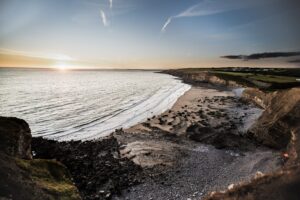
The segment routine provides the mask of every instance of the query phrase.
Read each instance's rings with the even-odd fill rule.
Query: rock
[[[261,177],[265,175],[260,171],[257,171],[254,178],[256,179]]]
[[[202,142],[209,137],[210,137],[215,134],[215,132],[213,128],[207,127],[202,127],[198,125],[194,124],[194,125],[189,126],[186,131],[187,132],[187,136],[191,139],[200,142]]]
[[[299,187],[300,185],[300,167],[298,164],[297,166],[289,167],[282,171],[277,172],[254,179],[248,183],[241,184],[224,192],[215,192],[204,198],[204,200],[276,200],[298,200],[300,195]]]
[[[138,179],[136,175],[140,172],[141,168],[133,163],[132,161],[127,158],[121,158],[120,154],[118,141],[113,137],[109,137],[101,140],[94,141],[76,142],[77,141],[60,142],[39,138],[33,138],[32,147],[36,154],[36,158],[52,159],[55,158],[67,166],[80,193],[84,199],[110,199],[112,195],[120,192],[121,190],[137,183]],[[123,145],[123,149],[128,147]],[[129,151],[125,153],[131,153]],[[99,198],[96,197],[98,194]]]
[[[230,190],[234,188],[234,184],[231,184],[228,186],[228,190]]]
[[[72,182],[72,179],[66,167],[60,163],[54,160],[35,159],[31,159],[31,149],[30,145],[31,137],[29,126],[24,120],[16,118],[0,117],[0,135],[1,139],[0,158],[0,199],[26,200],[33,199],[41,200],[46,199],[64,199],[77,200],[81,199],[78,191]]]
[[[5,153],[6,154],[14,157],[26,159],[30,159],[32,158],[31,151],[31,132],[28,124],[24,120],[12,117],[0,117],[0,151]]]
[[[248,139],[241,136],[237,135],[234,134],[229,131],[225,132],[211,127],[204,127],[200,126],[197,124],[193,124],[187,128],[187,137],[194,141],[201,142],[206,144],[210,144],[214,146],[219,149],[228,148],[233,149],[237,148],[241,150],[248,150],[248,149],[253,147],[253,142]]]
[[[292,89],[270,93],[265,99],[266,110],[262,114],[257,121],[248,132],[249,137],[253,138],[264,145],[274,148],[279,149],[283,149],[287,147],[291,140],[293,131],[300,127],[300,88],[294,88]]]

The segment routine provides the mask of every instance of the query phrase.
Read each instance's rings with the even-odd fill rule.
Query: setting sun
[[[300,200],[300,136],[300,0],[124,0],[0,0],[0,199],[24,200],[65,199],[78,200],[115,199],[132,200],[153,199],[162,200],[167,199],[182,200],[207,199]]]
[[[59,70],[64,71],[70,68],[67,64],[63,63],[60,63],[56,65],[53,67]]]

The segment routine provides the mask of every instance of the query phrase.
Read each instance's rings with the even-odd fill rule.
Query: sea
[[[63,71],[57,70],[35,69],[18,69],[0,68],[0,116],[17,117],[26,120],[30,126],[33,137],[43,137],[60,141],[75,140],[92,140],[107,136],[119,128],[128,128],[136,124],[144,121],[148,118],[161,113],[172,107],[178,98],[191,88],[190,86],[173,76],[152,71],[136,70],[67,70]]]

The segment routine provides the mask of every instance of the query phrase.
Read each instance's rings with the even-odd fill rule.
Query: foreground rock
[[[236,186],[231,186],[227,192],[223,192],[213,193],[208,197],[205,198],[205,200],[288,200],[298,200],[300,196],[300,190],[299,192],[300,184],[300,170],[299,166],[295,166],[284,170],[270,175],[263,175],[255,179],[248,183],[244,183]]]
[[[25,121],[17,118],[0,117],[0,195],[0,199],[26,200],[39,199],[75,199],[73,200],[81,199],[77,189],[73,184],[69,173],[65,166],[58,162],[53,160],[31,159],[31,135],[29,126]]]
[[[118,194],[121,190],[138,182],[137,176],[141,169],[141,168],[128,159],[126,158],[120,158],[119,146],[117,140],[112,137],[97,141],[90,141],[82,142],[78,141],[60,142],[38,138],[33,138],[32,147],[35,153],[35,157],[38,158],[55,159],[66,165],[72,176],[80,192],[83,199],[110,199],[113,194]]]
[[[24,120],[16,118],[10,117],[8,118],[4,117],[0,117],[0,151],[8,155],[13,157],[26,159],[30,159],[32,158],[31,151],[31,134],[29,126]]]

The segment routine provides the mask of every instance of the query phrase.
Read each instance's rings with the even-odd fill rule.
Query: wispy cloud
[[[161,29],[161,32],[165,32],[165,31],[167,27],[171,22],[173,18],[174,17],[169,17]]]
[[[75,60],[75,59],[67,55],[63,54],[51,53],[31,52],[25,51],[21,51],[10,49],[0,48],[0,54],[11,55],[23,56],[27,57],[40,58],[56,60],[61,60],[70,61]]]
[[[177,18],[188,17],[192,17],[205,16],[212,15],[229,11],[250,7],[260,2],[257,0],[250,1],[232,0],[223,1],[213,0],[203,0],[203,1],[190,7],[182,12],[176,15],[172,16],[169,17],[164,24],[161,29],[161,32],[165,32],[167,28],[173,20]]]
[[[111,10],[113,5],[113,0],[109,0],[109,5]]]
[[[107,19],[105,12],[102,10],[100,10],[100,17],[101,15],[102,22],[104,26],[108,26],[109,25]]]

